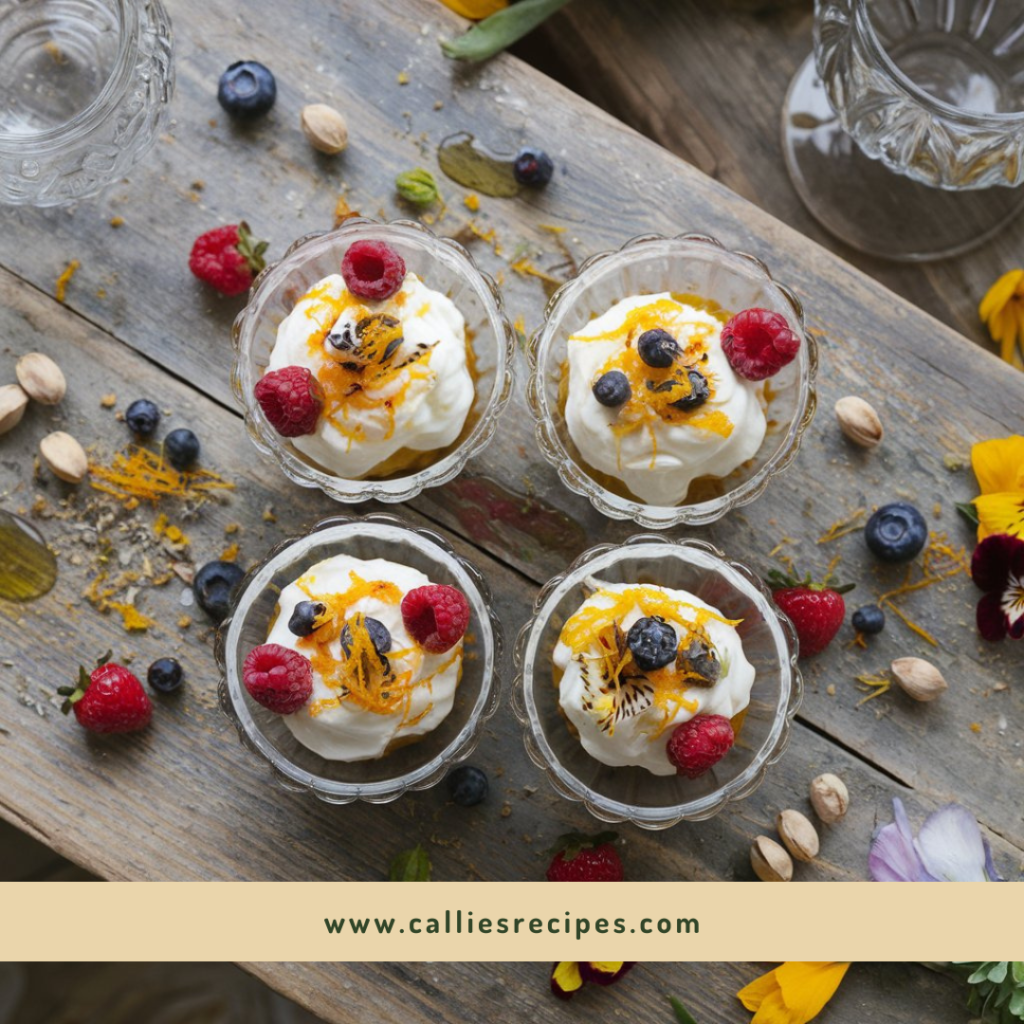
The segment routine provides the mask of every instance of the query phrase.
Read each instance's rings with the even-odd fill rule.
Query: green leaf
[[[431,880],[432,867],[428,856],[422,845],[418,844],[411,850],[404,851],[395,857],[390,866],[389,875],[389,881],[408,882],[422,882]]]
[[[417,206],[428,206],[440,200],[440,192],[436,179],[429,170],[420,167],[412,170],[400,173],[396,178],[395,185],[400,196],[407,201]]]
[[[452,59],[468,61],[483,61],[502,51],[527,34],[566,4],[569,0],[521,0],[511,6],[499,11],[478,23],[456,39],[443,41],[441,45],[445,55]]]
[[[694,1018],[676,997],[670,995],[669,999],[674,1011],[675,1016],[679,1024],[697,1024]]]
[[[979,526],[979,517],[975,506],[973,502],[955,503],[956,509],[967,522],[974,526]]]
[[[998,985],[1002,984],[1005,980],[1007,976],[1009,967],[1009,962],[1004,961],[995,963],[988,973],[988,980]]]
[[[1015,961],[1011,963],[1011,968],[1013,981],[1018,985],[1024,985],[1024,962]]]

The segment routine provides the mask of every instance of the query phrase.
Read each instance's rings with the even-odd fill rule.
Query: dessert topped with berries
[[[767,431],[765,381],[794,359],[801,340],[780,314],[753,308],[732,316],[709,300],[665,292],[624,298],[569,338],[565,388],[565,414],[568,431],[585,462],[600,475],[624,486],[629,495],[649,505],[670,506],[685,502],[692,483],[699,478],[726,476],[757,454]]]
[[[694,779],[710,769],[732,747],[739,719],[748,705],[755,672],[745,655],[734,621],[690,593],[647,584],[611,584],[589,581],[594,590],[564,625],[553,655],[560,705],[588,754],[609,766],[639,765],[655,775],[681,774]]]
[[[329,472],[347,479],[382,477],[423,468],[461,437],[476,396],[464,317],[448,297],[427,287],[417,275],[407,271],[401,255],[384,242],[364,240],[353,243],[344,254],[340,271],[317,282],[297,303],[279,327],[266,371],[255,387],[255,397],[272,427],[301,453]]]
[[[266,643],[250,651],[243,666],[243,682],[252,699],[280,715],[299,742],[327,759],[351,762],[377,758],[434,730],[451,711],[462,670],[463,638],[471,616],[467,599],[457,588],[433,584],[421,571],[383,559],[363,560],[341,554],[317,563],[283,589]]]

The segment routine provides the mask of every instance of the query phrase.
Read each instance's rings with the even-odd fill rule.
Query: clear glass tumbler
[[[173,90],[170,20],[159,0],[0,0],[0,203],[45,206],[63,205],[93,194],[124,175],[155,141]]]
[[[783,115],[784,146],[791,178],[810,211],[832,233],[860,250],[895,259],[922,260],[963,253],[992,237],[1024,206],[1024,44],[1024,7],[1019,0],[815,0],[815,49],[791,84]]]

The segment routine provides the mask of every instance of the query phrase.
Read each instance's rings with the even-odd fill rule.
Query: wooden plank
[[[411,794],[388,806],[333,807],[279,790],[238,744],[233,729],[217,707],[210,631],[200,619],[185,631],[177,629],[183,583],[145,588],[137,603],[158,625],[145,634],[125,634],[116,616],[100,616],[80,596],[88,581],[90,559],[73,520],[38,520],[61,555],[59,584],[50,595],[28,607],[1,606],[0,649],[18,654],[0,661],[0,769],[0,814],[62,855],[103,877],[122,880],[277,879],[374,880],[383,878],[391,856],[420,840],[428,845],[437,880],[541,878],[547,862],[543,852],[560,833],[594,825],[582,810],[559,799],[527,761],[517,727],[506,709],[494,719],[475,758],[491,775],[494,796],[477,810],[467,811],[446,803],[443,789]],[[239,418],[76,316],[0,271],[0,336],[16,340],[20,350],[39,349],[60,358],[72,386],[64,403],[53,411],[34,406],[0,445],[11,507],[31,508],[40,494],[51,507],[64,498],[79,508],[92,496],[34,476],[31,454],[40,437],[57,425],[95,446],[99,458],[125,443],[125,429],[99,401],[110,391],[122,397],[159,390],[171,424],[194,424],[200,429],[205,463],[236,483],[237,490],[226,504],[209,502],[186,527],[197,563],[220,554],[227,524],[238,523],[244,564],[333,508],[329,500],[310,492],[281,491],[278,480],[240,442]],[[936,806],[927,792],[907,793],[890,778],[805,727],[798,726],[791,750],[756,796],[710,821],[655,835],[623,827],[629,876],[638,880],[751,879],[747,851],[754,834],[770,830],[777,811],[792,804],[806,809],[806,785],[819,771],[832,770],[846,778],[854,801],[847,821],[824,836],[822,857],[798,873],[805,879],[863,879],[869,839],[878,822],[888,820],[891,796],[902,793],[915,817]],[[53,693],[79,664],[108,649],[142,669],[156,657],[172,654],[184,665],[188,683],[177,699],[157,701],[154,726],[144,734],[105,741],[89,736],[56,712]],[[457,540],[491,581],[500,615],[510,635],[524,619],[535,588],[523,577]],[[1018,871],[1022,852],[993,834],[1000,862]],[[158,512],[144,508],[128,518],[146,530]],[[278,523],[263,522],[262,509],[275,507]],[[166,509],[173,522],[181,522],[172,504]],[[157,571],[164,560],[153,552]]]
[[[991,348],[991,342],[977,316],[977,305],[993,281],[1020,262],[1020,230],[1012,228],[968,255],[922,265],[899,264],[858,253],[828,234],[807,211],[789,180],[781,147],[780,118],[788,86],[797,69],[811,51],[812,5],[798,0],[768,0],[762,3],[641,0],[629,4],[628,15],[618,0],[591,0],[570,5],[517,49],[536,66],[785,223],[818,242],[977,343]]]
[[[617,1019],[670,1024],[674,1019],[667,997],[675,994],[698,1021],[720,1024],[749,1024],[750,1016],[735,997],[736,992],[771,966],[744,962],[641,963],[614,988],[583,990],[568,1005],[554,998],[547,987],[551,964],[523,963],[491,963],[245,964],[246,968],[275,987],[295,994],[294,999],[332,1024],[371,1020],[383,1024],[453,1024],[480,1019],[481,1006],[486,1006],[486,1019],[501,1024],[529,1020],[544,1024],[562,1024],[567,1018],[585,1020]],[[833,1001],[817,1019],[821,1024],[849,1024],[869,1020],[885,1024],[963,1024],[965,992],[955,982],[910,962],[854,963]]]

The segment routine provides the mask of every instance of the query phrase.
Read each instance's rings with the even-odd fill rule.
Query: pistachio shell
[[[896,682],[911,698],[920,702],[929,702],[941,695],[949,687],[938,668],[923,659],[912,657],[896,659],[891,664],[891,672]]]
[[[793,874],[793,862],[786,850],[772,839],[764,836],[758,836],[751,847],[750,857],[752,868],[760,880],[768,882],[790,882]]]
[[[40,455],[52,473],[60,479],[70,483],[80,483],[88,471],[88,460],[84,450],[77,440],[65,432],[56,431],[43,438],[40,443]]]
[[[878,446],[883,439],[884,431],[879,415],[869,403],[857,396],[848,396],[838,400],[834,408],[840,428],[845,436],[858,446],[870,449]]]
[[[57,364],[49,357],[42,353],[32,352],[21,357],[16,364],[16,375],[21,386],[30,398],[42,404],[55,405],[63,399],[67,387],[64,375]]]
[[[6,433],[20,422],[30,399],[27,394],[19,384],[9,384],[0,387],[0,434]]]
[[[320,152],[330,155],[338,154],[346,148],[348,143],[348,131],[345,119],[337,110],[325,104],[309,104],[302,109],[300,117],[301,129],[312,147]]]
[[[849,792],[844,782],[837,775],[826,773],[815,778],[810,785],[810,802],[820,820],[826,824],[835,824],[846,815],[849,805]]]

